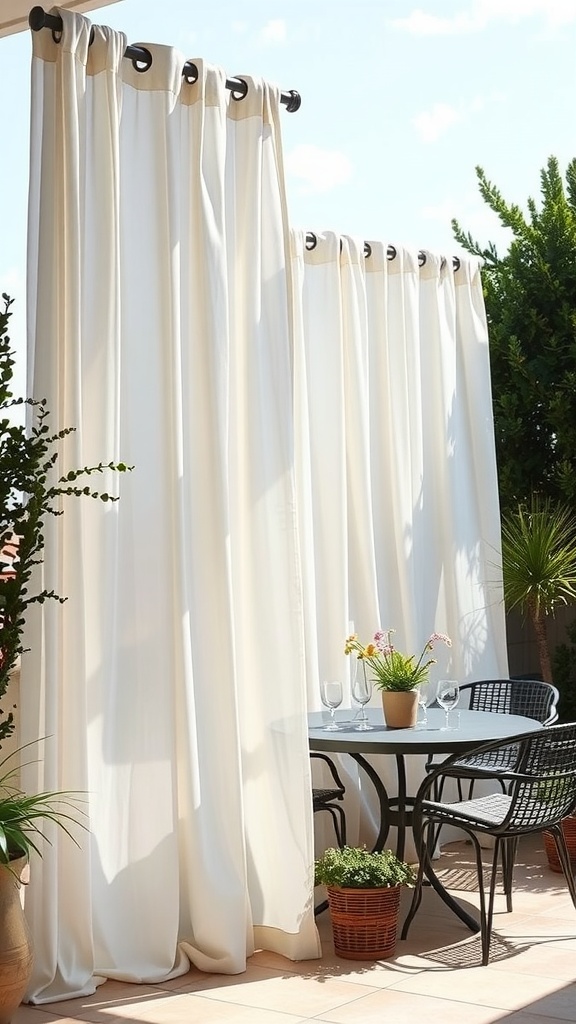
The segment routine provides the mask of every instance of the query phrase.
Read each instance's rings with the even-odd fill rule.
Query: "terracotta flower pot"
[[[327,887],[327,891],[333,936],[335,953],[343,958],[357,960],[383,959],[392,956],[395,951],[400,902],[401,885],[374,889]]]
[[[412,728],[416,725],[418,712],[418,691],[416,689],[405,691],[398,691],[382,690],[382,699],[385,722],[389,728]]]
[[[9,867],[0,864],[0,1024],[9,1024],[25,993],[31,975],[33,959],[31,940],[20,897],[20,876],[26,864],[26,857],[11,862]]]
[[[573,870],[576,869],[576,816],[570,816],[562,819],[562,829]],[[549,866],[552,871],[560,873],[562,871],[553,835],[545,831],[543,834],[544,844]]]

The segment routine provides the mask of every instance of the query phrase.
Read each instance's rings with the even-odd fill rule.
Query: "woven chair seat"
[[[425,804],[425,812],[431,816],[438,814],[442,816],[444,822],[447,823],[450,816],[460,820],[465,820],[479,827],[501,825],[510,810],[511,798],[508,794],[498,792],[468,800],[447,804],[430,801]]]
[[[342,800],[344,793],[344,789],[313,788],[313,803],[315,807],[321,804],[335,800]]]

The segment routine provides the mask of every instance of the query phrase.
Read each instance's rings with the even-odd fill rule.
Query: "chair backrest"
[[[484,744],[465,755],[457,754],[447,759],[429,777],[423,785],[432,786],[437,775],[449,776],[454,774],[468,778],[486,778],[491,775],[506,781],[509,803],[505,819],[493,831],[510,831],[523,832],[536,831],[557,823],[563,818],[576,811],[576,722],[564,725],[553,725],[531,732]],[[503,771],[491,772],[478,767],[479,758],[504,765]]]
[[[461,685],[461,694],[469,693],[469,708],[475,710],[520,715],[531,718],[545,725],[550,725],[558,720],[557,706],[559,698],[558,689],[550,683],[531,679],[492,679],[475,681]]]
[[[338,798],[342,798],[345,792],[345,788],[339,776],[335,766],[331,758],[325,754],[314,751],[309,751],[310,760],[317,760],[323,762],[329,770],[332,777],[334,789],[329,790],[324,787],[318,790],[313,789],[314,792],[321,792],[324,794],[331,792],[335,795],[339,794]]]

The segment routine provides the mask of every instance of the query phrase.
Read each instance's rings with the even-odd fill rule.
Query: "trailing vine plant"
[[[42,603],[49,599],[63,602],[67,599],[48,589],[37,592],[30,589],[31,577],[35,566],[43,561],[44,528],[47,515],[60,516],[63,510],[56,504],[63,495],[86,496],[106,502],[117,501],[117,497],[98,490],[84,479],[107,470],[125,472],[133,468],[123,463],[110,462],[68,470],[58,478],[55,469],[58,459],[57,443],[76,428],[66,427],[52,433],[48,424],[49,412],[46,401],[13,397],[12,384],[15,361],[8,332],[8,326],[13,300],[3,293],[4,308],[0,310],[0,552],[11,546],[17,553],[9,572],[4,572],[0,578],[0,702],[4,699],[12,672],[24,650],[23,634],[27,609],[33,603]],[[31,428],[16,424],[9,411],[24,404],[34,409],[34,422]],[[13,709],[8,711],[0,704],[0,745],[15,729]]]

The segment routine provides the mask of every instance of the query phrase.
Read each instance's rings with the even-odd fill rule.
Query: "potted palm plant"
[[[576,602],[576,520],[571,510],[564,505],[553,505],[550,500],[533,495],[530,506],[519,505],[517,509],[504,515],[502,521],[502,567],[504,599],[507,610],[517,608],[531,622],[537,642],[542,680],[553,682],[552,667],[546,620],[560,606]]]
[[[4,306],[0,316],[0,552],[10,548],[13,557],[9,571],[0,573],[0,702],[4,703],[11,676],[24,650],[24,632],[27,610],[31,604],[51,599],[61,602],[65,600],[53,591],[34,589],[33,571],[42,560],[44,544],[44,525],[47,515],[61,515],[60,499],[67,495],[88,496],[105,501],[116,501],[116,497],[98,491],[79,478],[110,470],[122,472],[130,468],[121,463],[100,464],[69,470],[58,476],[58,443],[73,427],[51,433],[47,423],[48,412],[45,402],[12,397],[12,383],[14,361],[8,331],[12,300],[3,294]],[[17,784],[21,751],[17,750],[0,761],[0,1024],[8,1024],[25,991],[31,971],[32,955],[19,895],[21,872],[31,849],[41,854],[45,823],[54,823],[70,835],[73,822],[83,825],[83,816],[75,794],[63,792],[24,793]],[[13,733],[15,726],[13,708],[8,711],[0,704],[0,745]],[[34,421],[30,429],[15,423],[11,413],[15,406],[27,405]]]
[[[428,681],[429,669],[437,660],[426,656],[433,650],[436,642],[440,641],[450,647],[452,642],[446,634],[432,633],[418,658],[414,655],[404,655],[393,646],[392,637],[394,630],[376,632],[372,642],[366,645],[359,641],[357,634],[350,635],[345,642],[345,654],[355,653],[358,659],[362,661],[372,676],[374,685],[382,691],[383,710],[386,723],[390,728],[410,728],[416,724],[418,709],[418,686]]]
[[[507,609],[518,608],[531,622],[536,637],[542,680],[554,682],[547,628],[547,617],[554,614],[557,607],[576,602],[576,520],[568,506],[553,505],[549,499],[542,500],[534,494],[529,508],[520,504],[516,511],[506,514],[502,521],[502,563],[504,598]],[[571,816],[563,820],[562,826],[572,864],[576,864],[576,817]],[[544,833],[544,844],[549,866],[554,871],[562,871],[552,834]]]
[[[315,885],[326,885],[335,952],[344,958],[357,960],[382,959],[392,956],[395,950],[401,890],[402,886],[413,884],[414,874],[410,865],[398,859],[392,851],[370,852],[366,848],[345,847],[327,849],[315,863]]]

